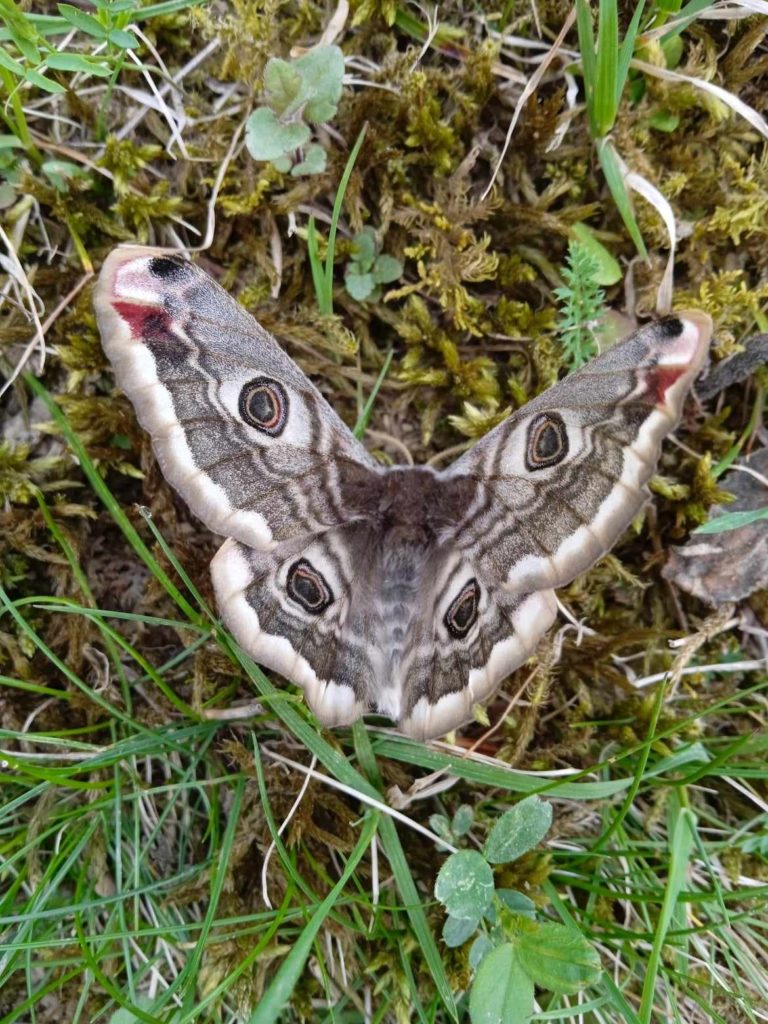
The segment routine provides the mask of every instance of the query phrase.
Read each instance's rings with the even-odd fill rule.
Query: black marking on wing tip
[[[247,382],[241,390],[238,402],[238,406],[241,417],[248,425],[272,437],[280,436],[287,424],[289,403],[287,392],[281,383],[273,378],[260,376]]]
[[[288,571],[286,586],[289,597],[310,614],[319,615],[332,604],[335,598],[332,590],[325,578],[308,560],[301,558],[291,565]]]
[[[464,585],[458,595],[450,605],[444,617],[444,623],[450,635],[456,639],[464,639],[468,634],[477,620],[479,612],[480,590],[479,584],[475,578],[471,578]]]
[[[569,450],[567,429],[561,416],[556,413],[541,413],[533,419],[528,428],[525,462],[527,470],[533,471],[554,466],[561,462],[567,455]]]
[[[154,257],[150,259],[148,267],[152,275],[163,280],[172,282],[182,280],[187,275],[187,263],[185,260],[173,257]]]
[[[663,339],[678,338],[684,331],[684,326],[682,321],[676,316],[667,316],[657,322],[655,326]]]

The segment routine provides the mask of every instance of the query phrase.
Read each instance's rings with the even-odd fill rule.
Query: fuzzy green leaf
[[[536,915],[536,905],[531,899],[517,890],[505,888],[496,888],[496,895],[508,910],[516,914],[524,916],[534,920]]]
[[[512,862],[537,845],[546,834],[552,824],[552,806],[535,795],[526,798],[504,814],[494,825],[486,841],[484,852],[487,859],[492,863]]]
[[[719,515],[694,530],[694,534],[715,534],[741,528],[755,522],[768,519],[768,506],[760,509],[736,511]]]
[[[121,13],[125,11],[134,11],[136,8],[136,0],[91,0],[93,6],[100,10],[106,10],[113,14]]]
[[[57,5],[59,13],[70,24],[76,28],[95,38],[102,40],[106,39],[108,34],[107,30],[98,19],[74,6],[69,4],[61,3]]]
[[[58,191],[64,193],[68,191],[68,179],[86,176],[88,172],[87,169],[82,166],[66,160],[54,159],[43,162],[41,169]]]
[[[301,77],[300,103],[304,105],[304,115],[309,122],[318,123],[330,120],[335,114],[341,94],[344,71],[344,60],[342,52],[338,46],[318,46],[308,52],[294,62],[294,67]]]
[[[367,273],[358,273],[353,270],[350,264],[347,268],[345,274],[345,284],[347,291],[351,297],[358,301],[363,301],[368,298],[373,292],[375,287],[375,283],[371,274]]]
[[[580,933],[563,925],[552,922],[532,924],[517,933],[514,939],[514,945],[521,965],[536,985],[555,992],[565,994],[574,993],[597,980],[600,970],[600,959],[598,953]]]
[[[292,165],[292,159],[290,155],[281,155],[283,156],[277,157],[270,161],[273,167],[282,173],[287,173],[291,171]]]
[[[456,811],[452,819],[451,828],[454,834],[459,837],[466,835],[472,827],[474,816],[474,810],[472,806],[468,804],[462,804]]]
[[[573,224],[571,231],[578,241],[590,254],[593,258],[594,264],[594,270],[591,276],[595,284],[602,286],[610,286],[621,280],[623,276],[621,267],[617,260],[597,238],[588,226],[581,222]]]
[[[472,1024],[526,1024],[534,1009],[534,983],[520,963],[514,946],[510,943],[504,943],[486,955],[479,967],[470,994],[470,1015]]]
[[[323,147],[315,142],[306,147],[303,160],[292,169],[290,173],[293,177],[304,175],[320,174],[325,170],[327,161],[327,155]]]
[[[470,948],[468,958],[468,962],[471,969],[476,971],[484,959],[494,948],[493,944],[489,937],[482,932],[475,940]]]
[[[377,284],[384,284],[392,282],[400,278],[403,272],[403,266],[400,260],[389,255],[383,254],[377,257],[374,263],[372,273],[374,280]]]
[[[429,819],[429,825],[433,832],[440,837],[448,841],[452,840],[453,836],[449,822],[445,815],[441,814],[432,814]]]
[[[440,870],[435,887],[435,896],[446,908],[451,915],[458,918],[477,920],[490,904],[494,889],[493,873],[485,859],[478,851],[459,851],[449,856]]]
[[[273,111],[267,108],[258,108],[249,116],[246,126],[245,142],[249,152],[256,160],[272,160],[291,153],[307,142],[310,136],[310,128],[302,123],[283,124],[278,120]]]
[[[369,226],[366,226],[354,236],[351,249],[354,256],[354,262],[358,264],[363,270],[368,271],[372,268],[376,255],[376,237],[374,229]]]
[[[479,918],[459,918],[449,915],[446,919],[443,929],[442,936],[443,940],[448,947],[453,948],[460,946],[469,939],[476,929],[479,923]]]
[[[135,1003],[139,1016],[127,1007],[118,1007],[111,1015],[106,1022],[106,1024],[141,1024],[150,1016],[153,1006],[153,1000],[145,995],[139,995]],[[178,1018],[175,1013],[167,1020],[172,1021]]]
[[[680,123],[680,116],[667,110],[661,110],[651,115],[648,120],[649,125],[656,130],[667,133],[674,132],[678,127]]]
[[[271,58],[267,63],[264,73],[264,85],[270,107],[277,115],[281,116],[295,112],[300,104],[300,95],[302,83],[302,76],[290,63],[279,58]]]

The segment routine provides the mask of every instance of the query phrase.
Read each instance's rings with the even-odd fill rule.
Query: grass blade
[[[354,436],[361,440],[368,425],[377,396],[390,368],[395,350],[390,349],[387,353],[385,360],[370,394],[360,414],[353,430]]]
[[[630,197],[624,180],[624,176],[620,160],[611,140],[607,138],[603,138],[597,141],[598,158],[611,194],[627,229],[639,253],[644,260],[649,257],[633,211]]]
[[[639,0],[627,31],[619,49],[616,84],[615,104],[617,112],[626,82],[631,60],[634,54],[639,30],[640,22],[645,6],[645,0]]]
[[[593,136],[599,135],[596,128],[594,111],[596,79],[596,65],[595,42],[592,20],[591,8],[587,0],[576,0],[577,27],[587,110]]]
[[[254,1013],[249,1017],[248,1024],[274,1024],[290,998],[303,970],[318,931],[352,876],[355,869],[370,845],[378,825],[378,814],[370,811],[365,817],[361,835],[337,883],[318,907],[288,955],[282,963]]]
[[[690,809],[684,807],[679,812],[676,818],[670,844],[670,865],[664,898],[644,981],[641,1003],[638,1016],[640,1024],[651,1024],[654,1002],[656,995],[657,977],[661,962],[662,952],[675,908],[685,881],[695,840],[696,816]]]
[[[594,120],[598,136],[603,136],[612,130],[616,116],[620,93],[617,96],[618,70],[618,16],[616,0],[600,0],[599,5],[596,62],[596,78],[593,98]]]
[[[329,312],[332,312],[332,296],[333,274],[336,232],[344,197],[353,169],[363,143],[367,129],[367,124],[364,124],[350,153],[341,178],[334,202],[328,239],[328,247],[326,256],[325,277],[325,293],[328,299]]]

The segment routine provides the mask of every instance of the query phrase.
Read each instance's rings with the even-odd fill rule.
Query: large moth
[[[226,538],[210,565],[218,608],[237,640],[255,660],[301,686],[317,718],[327,726],[350,723],[371,708],[387,714],[408,734],[423,739],[443,734],[471,718],[474,704],[487,700],[510,673],[528,658],[556,617],[555,591],[608,552],[645,501],[664,436],[676,425],[687,393],[705,358],[713,326],[705,313],[686,312],[651,323],[515,412],[447,469],[378,465],[273,337],[208,275],[178,254],[132,246],[115,249],[104,264],[94,298],[104,347],[122,387],[151,438],[163,473],[206,526]]]

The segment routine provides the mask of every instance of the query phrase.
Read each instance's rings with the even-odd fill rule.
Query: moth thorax
[[[387,532],[389,540],[396,545],[430,545],[440,540],[446,530],[462,521],[474,491],[474,485],[467,477],[444,478],[429,467],[399,467],[391,470],[382,477],[376,514],[381,528]]]

